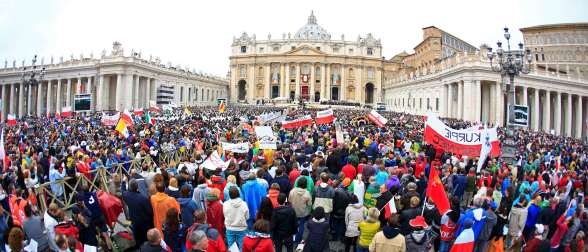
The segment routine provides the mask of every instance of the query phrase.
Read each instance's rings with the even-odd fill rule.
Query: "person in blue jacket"
[[[459,227],[455,235],[457,238],[464,229],[464,225],[463,224],[466,219],[470,219],[474,221],[473,222],[472,228],[474,232],[474,239],[477,240],[485,224],[486,220],[486,212],[483,207],[483,204],[487,204],[483,198],[476,198],[474,201],[474,207],[466,211],[464,215],[459,219],[458,224]]]

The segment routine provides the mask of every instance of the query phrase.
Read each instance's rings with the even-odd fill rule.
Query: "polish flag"
[[[335,117],[332,109],[330,109],[326,110],[317,112],[316,119],[316,124],[326,124],[331,123],[334,121]]]
[[[154,106],[150,106],[149,110],[150,112],[159,113],[161,110],[161,108],[155,105]]]
[[[467,252],[474,251],[474,232],[472,228],[467,228],[469,229],[466,229],[462,232],[460,234],[456,239],[450,251],[451,252]]]
[[[138,108],[134,110],[133,113],[134,115],[139,116],[143,116],[144,112],[143,108]]]
[[[64,117],[68,117],[72,116],[71,106],[67,106],[62,108],[61,116]]]
[[[7,119],[7,125],[10,126],[16,126],[17,122],[16,124],[16,118],[14,114],[8,114]]]
[[[392,197],[390,201],[386,204],[385,208],[385,212],[384,212],[386,220],[390,218],[392,214],[396,214],[398,212],[395,205],[394,197]]]
[[[62,120],[61,114],[58,112],[56,112],[55,115],[56,119],[57,117],[58,122],[61,122]]]
[[[378,127],[384,127],[388,120],[381,115],[377,112],[375,110],[371,110],[369,114],[368,115],[368,119],[375,123]]]
[[[289,121],[284,120],[283,122],[282,120],[282,126],[284,129],[288,129],[301,127],[311,125],[312,123],[312,119],[310,115],[307,115],[307,116]]]
[[[127,126],[131,126],[133,125],[133,121],[132,117],[130,113],[127,109],[125,109],[122,114],[121,117],[122,120],[125,121],[125,122]]]

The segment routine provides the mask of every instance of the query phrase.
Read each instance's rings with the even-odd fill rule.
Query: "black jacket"
[[[284,174],[285,175],[280,176],[276,176],[273,180],[272,183],[277,183],[280,187],[280,193],[285,193],[283,194],[289,195],[291,189],[291,185],[288,176]]]
[[[405,236],[411,233],[411,228],[409,224],[409,221],[413,219],[417,216],[421,214],[421,208],[408,208],[401,211],[399,219],[400,223],[400,229],[401,233]]]
[[[305,245],[303,251],[306,252],[316,252],[329,251],[329,240],[328,236],[329,230],[329,222],[325,219],[322,220],[322,222],[318,222],[312,219],[308,223],[308,231],[309,229],[307,240],[306,238]]]
[[[290,237],[296,233],[297,227],[297,221],[296,214],[294,210],[291,206],[287,205],[288,206],[279,206],[273,209],[272,213],[271,226],[271,235],[274,240],[278,240]]]
[[[140,248],[140,252],[167,252],[166,250],[162,248],[159,244],[155,245],[151,245],[149,242],[145,242]]]
[[[392,193],[389,191],[387,191],[383,193],[377,198],[376,207],[378,209],[383,209],[384,207],[393,197]],[[381,226],[386,226],[387,221],[385,217],[385,214],[380,214],[379,217],[380,223],[381,221]],[[392,202],[390,203],[394,203],[394,204],[396,203]]]
[[[343,188],[339,187],[335,189],[335,193],[333,199],[333,210],[331,214],[332,217],[335,218],[341,219],[345,218],[345,211],[347,207],[350,203],[351,197],[350,192]]]

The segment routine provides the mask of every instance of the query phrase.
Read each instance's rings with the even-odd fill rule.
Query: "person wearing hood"
[[[147,239],[146,235],[147,231],[153,227],[153,209],[149,199],[141,193],[139,191],[139,184],[135,179],[131,179],[129,183],[129,191],[124,191],[122,195],[123,201],[128,209],[129,218],[131,222],[131,228],[136,240],[136,244],[143,244]],[[190,211],[190,215],[192,214]]]
[[[328,237],[329,229],[329,224],[325,217],[326,217],[325,213],[323,208],[319,206],[314,211],[312,215],[312,219],[308,223],[308,236],[305,242],[303,252],[316,252],[329,251],[329,241]]]
[[[270,234],[270,225],[269,221],[262,219],[258,219],[253,226],[253,233],[247,234],[243,241],[242,251],[245,252],[262,251],[266,251],[270,252],[274,251],[273,243]]]
[[[396,195],[398,191],[398,187],[396,186],[388,187],[388,183],[387,183],[383,185],[382,185],[380,191],[381,189],[381,193],[380,195],[377,199],[376,206],[377,209],[383,209],[386,204]],[[379,219],[381,223],[381,226],[384,226],[388,221],[386,220],[384,215],[380,215]]]
[[[258,181],[255,174],[252,172],[246,182],[242,186],[243,199],[244,199],[248,206],[250,216],[247,222],[248,223],[248,227],[252,227],[254,223],[257,211],[261,203],[262,198],[267,195],[267,191],[265,187]]]
[[[247,220],[250,216],[249,211],[247,204],[240,197],[239,190],[235,187],[231,187],[229,190],[229,194],[230,200],[229,200],[223,204],[223,208],[224,222],[226,230],[226,234],[227,244],[229,248],[236,241],[240,249],[242,247],[242,241],[247,229]]]
[[[302,170],[301,174],[296,179],[294,183],[294,187],[298,187],[298,183],[300,180],[300,179],[304,177],[307,181],[307,185],[306,189],[307,189],[309,193],[313,194],[314,192],[314,182],[308,171],[309,170]]]
[[[210,191],[211,190],[208,186],[206,182],[206,178],[202,175],[197,178],[197,185],[193,192],[192,197],[198,209],[206,210],[206,197]]]
[[[310,193],[306,189],[307,185],[307,181],[305,177],[299,179],[298,182],[297,187],[291,190],[288,199],[292,206],[295,211],[298,222],[298,230],[296,234],[295,242],[299,244],[302,239],[304,229],[304,225],[308,216],[309,216],[312,204],[312,199]]]
[[[293,237],[296,233],[297,227],[297,222],[296,213],[292,207],[286,203],[287,197],[285,193],[280,193],[277,198],[278,206],[272,210],[271,226],[270,224],[271,233],[276,252],[282,252],[282,244],[286,247],[287,252],[293,252]]]
[[[349,252],[351,247],[356,248],[358,238],[360,234],[359,227],[359,223],[364,222],[364,217],[367,213],[367,209],[361,204],[360,204],[356,195],[352,195],[350,204],[347,207],[345,211],[345,222],[346,226],[345,237],[344,244],[345,242],[345,252]]]
[[[223,207],[219,198],[220,192],[218,188],[214,188],[207,194],[207,206],[206,210],[207,216],[207,221],[211,227],[217,229],[219,233],[224,234],[225,228],[224,224]]]
[[[192,225],[193,221],[193,212],[197,209],[196,204],[190,196],[190,186],[186,184],[181,187],[180,192],[180,196],[177,200],[180,206],[180,214],[183,226],[187,228],[188,227]]]
[[[497,204],[493,201],[487,201],[483,204],[483,208],[486,209],[486,219],[485,224],[478,238],[475,243],[475,252],[483,252],[487,251],[487,246],[488,248],[489,241],[493,227],[497,224],[497,216],[494,211],[496,210]]]
[[[367,252],[374,236],[378,232],[380,228],[380,224],[379,217],[380,213],[378,209],[372,207],[368,209],[368,212],[366,220],[359,223],[358,227],[360,232],[358,243],[356,251],[361,252]]]
[[[207,238],[207,247],[206,251],[211,252],[222,252],[226,251],[226,246],[222,238],[222,234],[218,232],[215,228],[210,227],[206,222],[206,213],[202,210],[196,210],[194,213],[194,223],[187,229],[186,236],[187,236],[185,246],[186,249],[193,248],[194,240],[190,239],[192,233],[199,231],[204,232]]]
[[[169,182],[169,186],[165,189],[165,193],[170,196],[175,198],[176,199],[180,197],[179,187],[178,186],[178,182],[176,178],[171,178]]]
[[[315,198],[313,206],[313,209],[316,209],[318,207],[322,207],[328,220],[331,212],[332,212],[333,208],[334,189],[327,183],[329,179],[327,173],[321,173],[320,176],[321,183],[319,185],[315,190],[314,194]]]
[[[222,170],[221,168],[217,168],[211,177],[208,183],[209,188],[216,188],[220,191],[218,192],[223,192],[226,185],[227,184],[225,180],[221,175]],[[219,198],[222,202],[224,199],[224,194],[220,194],[219,197]]]
[[[369,249],[370,252],[403,252],[407,251],[406,243],[405,238],[400,232],[399,228],[399,217],[396,213],[388,219],[388,225],[384,226],[382,230],[375,235],[370,244]]]
[[[232,186],[233,187],[237,188],[241,196],[241,190],[239,186],[237,184],[237,180],[235,176],[233,175],[228,175],[227,178],[227,183],[223,191],[224,198],[223,202],[225,202],[229,200],[230,199],[229,194],[229,190]]]
[[[485,224],[486,220],[486,213],[482,206],[485,200],[484,198],[476,198],[474,201],[474,207],[466,211],[464,215],[460,219],[459,223],[459,227],[456,233],[456,236],[459,236],[464,229],[463,223],[466,219],[470,219],[474,221],[472,228],[474,232],[474,236],[475,240],[477,240]],[[524,226],[524,221],[523,224]]]
[[[152,195],[150,199],[151,205],[153,209],[153,215],[154,227],[158,229],[161,233],[163,231],[162,226],[165,221],[166,215],[169,208],[175,208],[180,213],[180,206],[178,202],[177,202],[175,198],[171,197],[164,193],[165,187],[163,183],[158,183],[155,185],[157,192],[153,195]]]
[[[454,207],[448,212],[441,217],[440,228],[440,241],[439,252],[448,252],[452,244],[456,237],[455,234],[460,215],[458,209],[459,211],[459,205],[453,205]]]
[[[407,251],[427,251],[431,248],[431,244],[429,236],[425,229],[429,227],[424,218],[424,217],[420,215],[409,221],[409,224],[412,230],[413,231],[406,236],[406,247]]]

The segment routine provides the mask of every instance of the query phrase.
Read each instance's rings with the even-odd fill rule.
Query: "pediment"
[[[302,46],[297,48],[296,48],[285,53],[287,55],[298,55],[317,56],[321,56],[326,55],[325,53],[315,48],[308,46]]]

